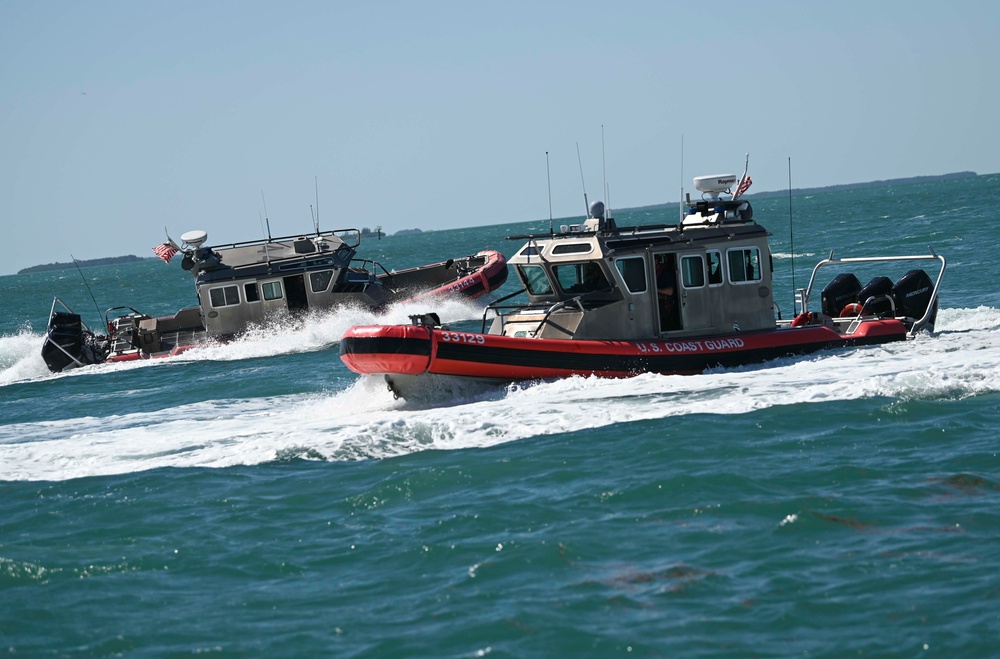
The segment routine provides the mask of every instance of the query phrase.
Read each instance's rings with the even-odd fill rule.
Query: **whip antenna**
[[[792,308],[795,309],[795,276],[794,259],[795,255],[794,248],[793,219],[792,221],[792,190],[790,157],[788,157],[788,184],[789,206],[789,223],[790,245],[791,257],[792,279],[793,303]],[[806,311],[803,307],[802,312]]]
[[[684,179],[683,175],[684,163],[684,137],[682,133],[681,137],[680,160],[680,186],[679,209],[679,226],[683,224],[684,214]]]
[[[102,319],[100,310],[95,298],[89,285],[75,257],[71,253],[71,258],[76,266],[79,273],[86,287],[95,306],[95,309],[97,312],[100,323],[103,324],[103,319]]]
[[[548,192],[549,213],[550,227],[550,236],[553,235],[553,215],[552,211],[551,188],[549,161],[549,152],[545,151],[546,163],[547,182]]]
[[[576,146],[578,154],[578,162],[580,170],[581,178],[581,182],[583,189],[584,198],[585,202],[585,212],[584,216],[585,218],[589,217],[589,202],[587,196],[582,166],[582,159],[580,155],[579,143],[577,141]]]
[[[266,207],[266,199],[265,201],[263,190],[261,192],[262,202],[264,210],[264,218],[267,230],[268,242],[272,242],[268,215]]]
[[[605,143],[604,124],[601,125],[602,141],[602,170],[604,193],[604,197],[606,208],[606,215],[610,217],[610,208],[609,191],[606,176],[605,147]]]
[[[318,237],[319,234],[319,221],[320,217],[319,213],[320,211],[318,193],[318,177],[314,177],[315,181],[316,213],[315,211],[314,226],[315,232]]]

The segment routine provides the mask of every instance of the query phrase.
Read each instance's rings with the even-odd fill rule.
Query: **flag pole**
[[[741,176],[737,186],[737,190],[736,194],[734,194],[733,198],[734,202],[741,194],[740,190],[747,175],[748,169],[749,153],[747,153],[745,160],[745,167],[743,175]]]

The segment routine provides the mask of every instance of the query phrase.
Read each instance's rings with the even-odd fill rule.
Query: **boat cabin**
[[[378,306],[384,301],[385,293],[372,272],[362,267],[350,267],[360,240],[360,231],[351,229],[319,232],[308,236],[294,236],[205,247],[207,236],[203,231],[188,232],[181,237],[188,248],[181,266],[193,273],[203,324],[211,336],[231,335],[243,330],[251,323],[261,322],[270,314],[283,310],[294,314],[313,308],[323,308],[355,301],[367,307]]]
[[[509,260],[530,302],[506,313],[500,307],[489,333],[518,337],[629,340],[711,335],[776,328],[772,289],[772,262],[768,244],[769,231],[754,221],[752,209],[747,201],[722,199],[715,193],[690,206],[686,215],[677,225],[617,227],[613,219],[604,217],[603,204],[593,203],[590,217],[580,226],[562,226],[559,233],[525,236],[527,243]]]

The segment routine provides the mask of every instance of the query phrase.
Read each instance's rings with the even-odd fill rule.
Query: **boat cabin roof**
[[[714,246],[724,246],[735,240],[757,238],[770,235],[766,228],[754,222],[736,224],[656,225],[617,228],[610,231],[584,231],[511,237],[528,241],[509,261],[512,265],[536,263],[542,260],[549,262],[571,262],[604,258],[620,252],[641,252],[647,249],[679,250],[696,246],[707,248]]]
[[[268,276],[276,272],[309,271],[323,269],[348,267],[356,252],[356,248],[360,241],[360,232],[355,228],[314,233],[310,235],[289,236],[206,247],[199,246],[188,251],[185,257],[185,269],[190,269],[199,283]]]
[[[351,246],[333,231],[328,231],[306,236],[290,236],[214,246],[211,249],[221,256],[223,264],[235,268],[290,259],[300,259],[315,255],[325,255],[337,252],[343,247],[353,250]]]

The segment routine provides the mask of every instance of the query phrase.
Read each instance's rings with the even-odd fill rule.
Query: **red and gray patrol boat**
[[[599,200],[590,205],[590,216],[580,225],[561,226],[559,232],[513,237],[526,242],[509,260],[522,288],[486,307],[481,331],[462,331],[442,326],[434,313],[413,317],[410,325],[357,326],[350,328],[340,342],[341,360],[355,373],[383,376],[396,396],[406,397],[421,390],[430,378],[465,379],[506,382],[575,376],[627,377],[642,373],[695,374],[716,367],[732,367],[833,348],[864,346],[907,340],[922,331],[933,331],[946,260],[932,250],[922,255],[838,258],[833,253],[815,265],[807,287],[796,291],[794,312],[784,318],[773,294],[773,265],[767,229],[755,221],[751,204],[738,193],[745,188],[746,175],[696,177],[694,187],[702,193],[700,201],[687,200],[687,212],[673,225],[618,227]],[[854,272],[862,270],[880,272],[863,285]],[[821,274],[830,275],[838,271],[819,292]],[[890,270],[900,270],[896,279],[886,276]],[[519,295],[526,303],[511,304]]]
[[[58,298],[54,298],[41,355],[52,372],[86,365],[174,356],[212,340],[227,340],[272,317],[293,317],[307,312],[349,305],[378,310],[396,302],[452,296],[475,299],[499,288],[507,280],[508,270],[504,255],[494,249],[407,269],[391,270],[374,260],[358,258],[357,249],[363,232],[352,228],[235,243],[209,246],[207,233],[199,230],[183,234],[180,246],[170,240],[153,249],[168,264],[175,254],[182,254],[181,267],[193,274],[198,305],[185,308],[170,316],[150,316],[125,305],[105,311],[104,327],[93,331]]]

